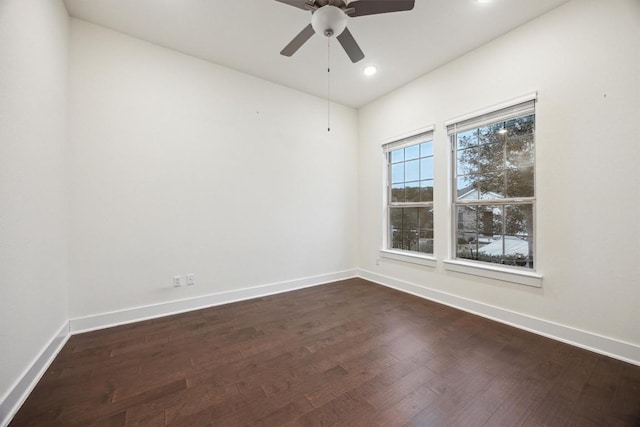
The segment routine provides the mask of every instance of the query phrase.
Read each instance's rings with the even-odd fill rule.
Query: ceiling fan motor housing
[[[345,30],[347,23],[347,15],[338,7],[330,5],[325,5],[314,12],[312,16],[312,27],[317,34],[321,34],[327,37],[337,37]]]

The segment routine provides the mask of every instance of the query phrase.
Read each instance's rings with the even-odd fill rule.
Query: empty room
[[[640,131],[640,0],[0,0],[0,426],[279,426],[292,425],[387,426],[640,426]]]

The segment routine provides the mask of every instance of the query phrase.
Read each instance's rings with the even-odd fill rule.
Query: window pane
[[[433,208],[390,208],[390,231],[391,247],[395,249],[433,253]]]
[[[534,161],[534,152],[533,135],[529,134],[523,136],[515,137],[509,140],[506,145],[506,163],[507,167],[514,168],[533,165]]]
[[[509,205],[505,207],[505,234],[519,236],[531,236],[533,233],[533,206],[530,204],[525,204],[523,205]]]
[[[456,252],[456,257],[458,258],[476,260],[478,255],[478,245],[477,241],[476,236],[469,233],[458,233],[457,239]]]
[[[477,166],[477,170],[483,173],[497,170],[504,169],[504,143],[493,143],[482,145],[476,150],[477,158],[469,161],[473,162]]]
[[[533,209],[532,205],[491,205],[475,207],[457,207],[457,227],[456,231],[457,239],[456,256],[460,258],[477,260],[491,263],[529,268],[533,268],[533,252],[532,217]],[[476,219],[476,231],[473,226]]]
[[[474,175],[471,176],[467,175],[462,176],[458,176],[457,183],[457,200],[476,200],[479,198],[478,187],[478,177]]]
[[[504,260],[504,240],[502,234],[495,239],[493,239],[487,243],[484,244],[478,248],[477,258],[475,259],[479,260],[492,263],[502,264]]]
[[[391,152],[391,162],[394,163],[404,161],[404,149],[400,149],[392,151]]]
[[[419,181],[411,182],[406,183],[405,188],[405,202],[420,202],[420,190]]]
[[[535,115],[529,115],[522,117],[513,119],[506,122],[504,127],[507,131],[507,137],[509,138],[516,137],[524,135],[534,135]]]
[[[424,207],[422,208],[418,208],[418,217],[419,225],[418,223],[420,229],[428,229],[433,230],[433,207]]]
[[[398,183],[403,182],[405,181],[404,168],[404,163],[400,163],[396,164],[393,164],[391,168],[392,169],[391,178],[391,182],[394,183]]]
[[[470,148],[466,149],[457,151],[457,175],[470,174],[477,173],[479,169],[478,154],[478,148]]]
[[[498,264],[530,268],[533,268],[532,237],[510,236],[507,235],[493,241],[492,243],[479,247],[477,260]]]
[[[425,202],[432,202],[433,200],[433,180],[425,180],[420,182],[420,201]]]
[[[433,166],[433,157],[428,157],[420,160],[420,179],[424,180],[425,179],[431,179],[434,177]]]
[[[420,180],[420,160],[413,160],[405,162],[405,181],[416,181]]]
[[[500,199],[504,197],[505,189],[504,171],[500,171],[495,173],[490,173],[479,176],[479,180],[480,199]]]
[[[498,132],[502,128],[502,124],[493,124],[491,125],[485,126],[478,129],[478,142],[480,145],[485,144],[489,144],[499,142],[503,139],[502,134]]]
[[[504,237],[504,251],[503,264],[524,267],[533,268],[533,242],[532,237],[514,236],[507,236]]]
[[[534,170],[533,166],[528,167],[517,169],[510,169],[506,171],[507,181],[506,195],[509,197],[534,197]]]
[[[420,146],[420,155],[421,157],[432,156],[433,154],[433,141],[427,141],[429,142],[422,143]]]
[[[391,241],[391,247],[397,249],[403,249],[402,242],[402,208],[391,208],[389,213],[390,217],[390,223],[391,233],[390,237]]]
[[[419,252],[433,254],[433,208],[418,208],[418,223],[419,229],[418,250]]]
[[[401,184],[394,184],[392,185],[391,194],[391,201],[394,203],[400,203],[405,202],[405,187],[404,183],[399,183]]]
[[[405,148],[405,161],[416,159],[420,157],[420,146],[418,145],[414,145]]]
[[[473,129],[465,132],[457,133],[457,147],[460,149],[467,148],[478,144],[477,133],[477,129]]]
[[[466,233],[471,233],[474,238],[477,233],[477,210],[475,206],[458,206],[456,214],[457,222],[457,230],[462,231]]]
[[[483,206],[478,208],[479,209],[478,216],[478,231],[480,235],[487,236],[492,239],[495,236],[499,238],[503,233],[503,206]],[[491,243],[491,240],[485,240],[484,244]]]
[[[477,259],[478,241],[478,215],[477,208],[473,206],[458,206],[456,210],[456,236],[457,240],[456,245],[456,256],[460,258],[471,259]]]
[[[407,250],[416,251],[418,250],[418,208],[403,208],[403,248]]]

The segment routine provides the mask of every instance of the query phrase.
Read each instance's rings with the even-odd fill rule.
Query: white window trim
[[[538,272],[521,270],[513,267],[511,268],[500,267],[499,264],[494,265],[469,261],[465,261],[458,259],[448,259],[444,261],[444,270],[460,273],[488,278],[512,283],[541,288],[543,281],[543,276]]]
[[[449,271],[529,286],[541,288],[543,283],[543,276],[537,269],[531,270],[526,270],[515,267],[503,267],[498,264],[494,264],[451,258],[454,251],[456,237],[454,233],[455,227],[453,190],[454,180],[453,160],[454,152],[449,148],[448,155],[449,180],[447,184],[449,219],[448,229],[449,238],[447,243],[448,249],[448,258],[444,260],[444,270]],[[469,119],[530,101],[538,102],[538,95],[536,91],[508,100],[447,120],[444,124],[445,129],[449,126]],[[538,204],[534,203],[534,229],[537,230],[537,217],[535,211]],[[538,177],[536,172],[535,176],[536,182]],[[534,167],[537,167],[537,161]]]
[[[420,254],[416,252],[405,251],[388,249],[383,249],[379,250],[381,258],[390,259],[434,268],[437,266],[437,261],[435,257],[430,255],[424,254]]]
[[[388,202],[389,193],[388,190],[389,181],[388,164],[388,152],[392,149],[397,149],[406,146],[416,144],[414,138],[427,133],[432,133],[432,138],[435,144],[435,125],[430,125],[403,133],[396,136],[387,138],[381,142],[382,154],[382,168],[385,172],[382,181],[382,193],[383,191],[382,206],[383,217],[382,226],[383,231],[382,247],[379,251],[381,258],[389,259],[414,264],[435,268],[437,265],[437,259],[434,254],[427,254],[416,252],[404,251],[396,249],[389,249],[389,234],[388,229],[389,225]]]

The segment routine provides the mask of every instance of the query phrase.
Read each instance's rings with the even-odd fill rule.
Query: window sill
[[[490,265],[482,265],[482,264],[458,260],[447,260],[443,262],[445,270],[466,274],[515,283],[528,286],[537,287],[542,287],[543,276],[537,273],[533,272]]]
[[[403,251],[382,249],[380,251],[380,256],[383,258],[410,263],[435,268],[437,264],[436,260],[434,257],[426,255],[421,255],[416,253]]]

